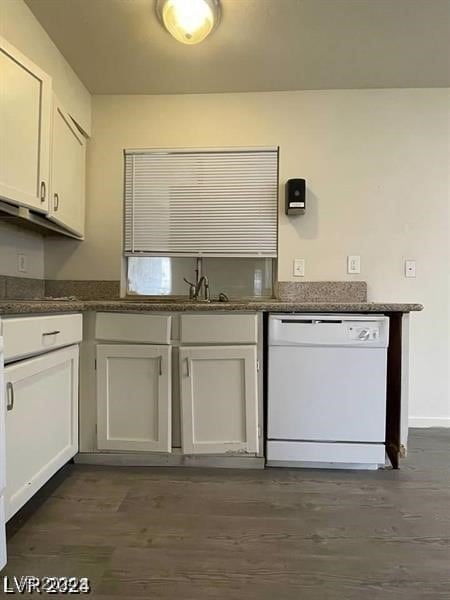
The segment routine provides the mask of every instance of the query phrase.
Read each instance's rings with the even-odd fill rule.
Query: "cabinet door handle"
[[[40,198],[41,202],[44,202],[46,198],[46,183],[43,181],[42,180],[40,187]]]
[[[162,366],[162,356],[160,356],[159,359],[159,374],[161,377],[163,373]]]
[[[59,207],[59,197],[58,193],[55,193],[54,196],[54,210],[55,212],[58,211]]]
[[[190,377],[191,375],[190,359],[188,358],[186,358],[186,365],[187,373],[187,377]]]
[[[42,336],[49,336],[56,335],[62,332],[59,331],[61,330],[53,330],[55,331],[46,332],[42,333]]]
[[[9,411],[13,410],[14,404],[14,390],[13,383],[11,382],[7,382],[6,388],[7,402],[7,411]]]

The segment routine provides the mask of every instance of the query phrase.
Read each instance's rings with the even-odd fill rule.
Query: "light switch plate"
[[[296,258],[293,262],[293,275],[297,277],[304,277],[305,275],[305,259],[300,258]]]
[[[404,264],[405,277],[408,278],[415,278],[416,276],[416,261],[407,259]]]
[[[27,271],[27,258],[26,254],[21,253],[17,255],[18,264],[17,262],[17,268],[19,272],[26,273]]]
[[[354,255],[352,255],[347,257],[347,272],[350,274],[359,274],[360,272],[360,256]]]

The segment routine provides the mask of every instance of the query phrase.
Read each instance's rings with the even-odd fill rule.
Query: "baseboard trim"
[[[176,454],[124,453],[89,452],[78,453],[74,458],[75,463],[80,464],[85,464],[109,466],[160,466],[169,467],[174,466],[216,468],[259,469],[264,469],[265,461],[264,457],[250,456],[186,455]]]
[[[409,417],[408,424],[410,428],[429,428],[433,427],[450,428],[450,417]]]

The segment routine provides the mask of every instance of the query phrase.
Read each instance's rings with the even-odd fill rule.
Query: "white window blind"
[[[125,150],[125,208],[124,249],[126,255],[156,255],[251,256],[276,257],[277,251],[278,149],[232,149],[226,150],[165,151]]]

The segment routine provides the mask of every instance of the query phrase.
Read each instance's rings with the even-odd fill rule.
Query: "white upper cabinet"
[[[50,139],[52,95],[51,78],[2,38],[0,36],[0,198],[44,213],[48,212]]]
[[[0,37],[0,198],[10,203],[28,208],[45,214],[47,218],[60,226],[62,231],[80,237],[84,236],[85,203],[85,173],[86,141],[70,116],[53,95],[51,78],[4,39]],[[44,219],[40,225],[47,225]]]
[[[49,218],[79,236],[84,236],[85,178],[85,164],[86,146],[84,138],[69,115],[54,96],[53,108],[51,161]]]

